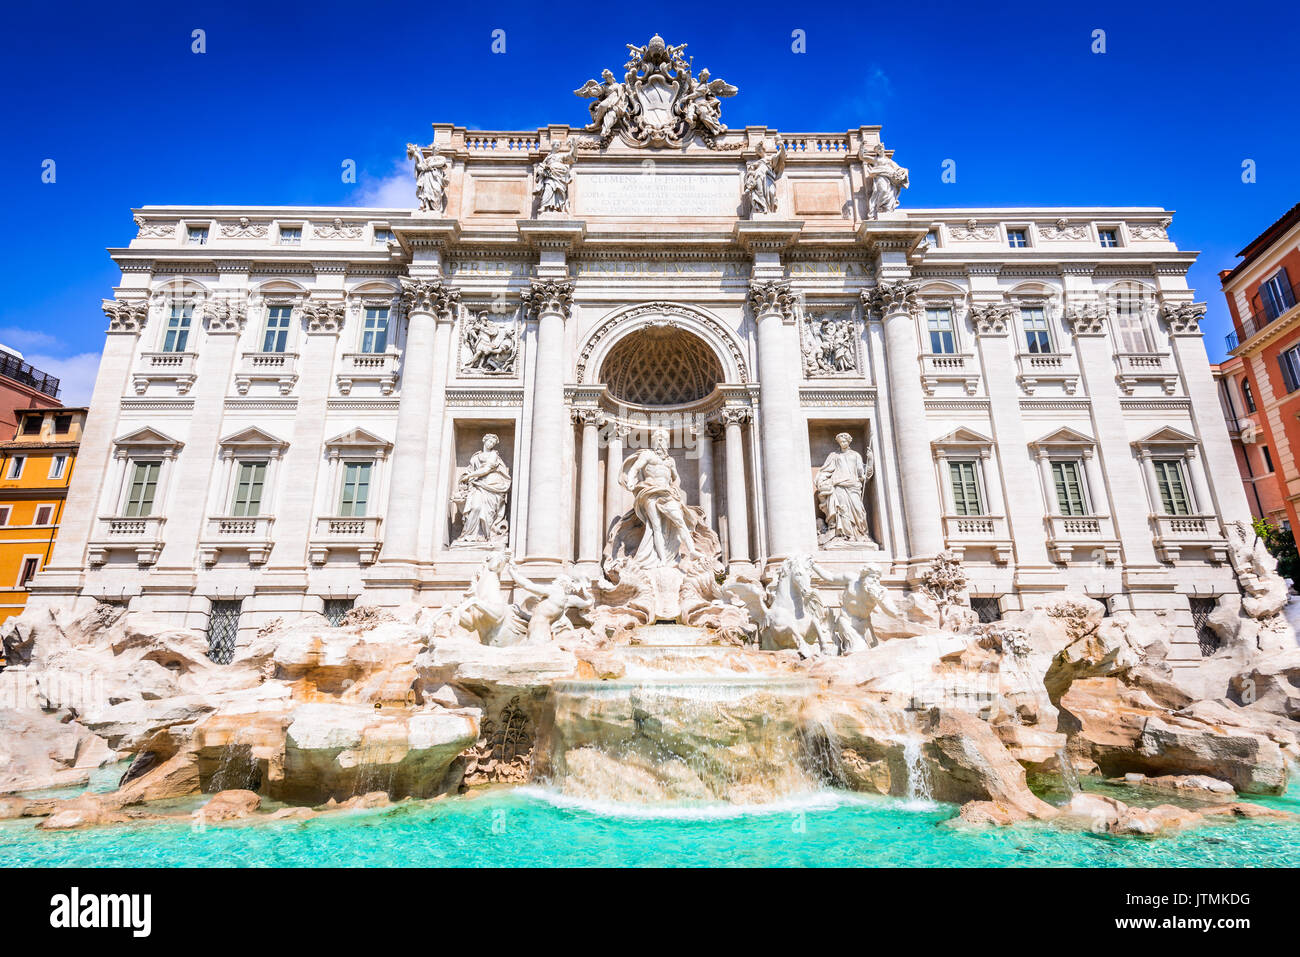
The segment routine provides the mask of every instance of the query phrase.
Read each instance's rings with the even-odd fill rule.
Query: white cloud
[[[0,328],[0,343],[22,352],[29,349],[49,349],[56,348],[59,344],[60,339],[43,331],[9,326]]]
[[[363,173],[357,196],[356,205],[367,207],[409,209],[416,207],[415,181],[412,165],[410,159],[402,158],[395,162],[391,173],[384,177],[376,179]]]
[[[100,353],[89,352],[62,358],[37,354],[25,355],[25,360],[40,371],[60,379],[60,401],[66,406],[89,406],[101,356]]]

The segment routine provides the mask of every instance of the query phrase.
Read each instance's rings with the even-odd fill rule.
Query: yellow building
[[[86,414],[86,408],[25,409],[16,410],[17,427],[11,441],[0,443],[0,622],[20,613],[28,600],[27,583],[47,562],[58,530]]]

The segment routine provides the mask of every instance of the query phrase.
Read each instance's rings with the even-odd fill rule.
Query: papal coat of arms
[[[710,148],[718,148],[715,138],[727,129],[720,121],[721,98],[734,96],[739,90],[720,79],[712,79],[707,68],[693,76],[691,63],[681,57],[686,45],[669,46],[656,34],[645,46],[627,45],[631,55],[624,67],[624,80],[619,83],[609,69],[602,71],[602,80],[590,80],[574,94],[594,101],[589,106],[592,121],[585,130],[599,134],[602,147],[617,134],[632,146],[680,146],[697,133]]]

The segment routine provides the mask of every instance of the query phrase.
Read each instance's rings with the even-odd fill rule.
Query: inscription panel
[[[582,173],[577,178],[574,201],[580,215],[637,216],[678,216],[733,217],[737,215],[740,193],[740,180],[737,174],[688,174],[656,171],[641,173]]]

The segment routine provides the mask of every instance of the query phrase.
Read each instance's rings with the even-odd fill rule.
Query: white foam
[[[804,812],[828,811],[845,806],[885,806],[880,798],[832,790],[819,790],[793,795],[762,804],[730,804],[721,802],[669,804],[635,804],[602,799],[591,799],[567,795],[552,789],[535,785],[525,785],[513,790],[514,794],[559,808],[581,811],[603,817],[630,819],[716,820],[752,816],[766,816]]]

